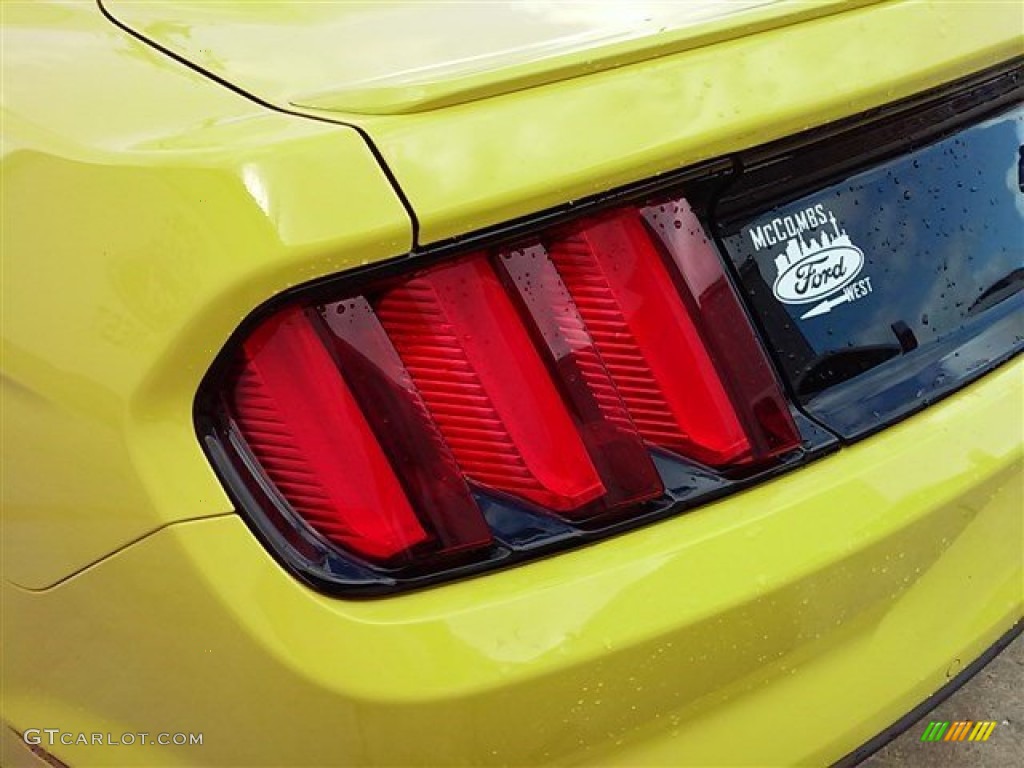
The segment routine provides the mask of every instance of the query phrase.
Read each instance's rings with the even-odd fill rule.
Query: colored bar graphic
[[[943,741],[987,741],[996,727],[996,721],[937,721],[931,721],[923,732],[920,740],[932,742]]]
[[[996,726],[996,721],[979,721],[976,725],[969,738],[972,741],[987,741]]]
[[[926,728],[921,738],[921,741],[940,741],[950,725],[948,721],[944,722],[932,721]]]
[[[943,741],[961,741],[966,734],[967,728],[971,725],[970,721],[955,721]]]

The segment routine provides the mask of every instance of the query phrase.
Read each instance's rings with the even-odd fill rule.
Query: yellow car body
[[[379,600],[352,600],[319,594],[288,575],[238,516],[197,439],[192,410],[201,379],[231,335],[257,305],[300,284],[853,115],[1007,61],[1022,52],[1020,7],[1002,2],[781,3],[679,28],[654,45],[648,37],[602,40],[470,71],[431,70],[419,80],[357,70],[314,29],[345,21],[346,5],[254,4],[241,15],[231,4],[3,2],[2,313],[2,764],[45,765],[21,737],[33,728],[70,734],[202,733],[202,745],[45,743],[40,747],[68,765],[825,765],[840,759],[913,710],[1014,627],[1024,608],[1022,489],[1024,366],[1018,358],[908,420],[796,471],[657,524],[514,568]],[[309,43],[322,66],[346,75],[337,89],[259,50],[276,50],[283,30]],[[389,47],[413,45],[423,18],[391,12]],[[411,54],[402,66],[414,73],[426,65]],[[459,34],[444,55],[459,60]]]

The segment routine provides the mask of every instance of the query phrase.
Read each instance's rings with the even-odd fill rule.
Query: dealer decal
[[[834,214],[821,203],[797,213],[775,218],[767,223],[754,226],[748,231],[753,245],[756,250],[767,250],[775,254],[774,263],[776,273],[772,293],[781,302],[792,305],[815,304],[799,317],[807,319],[831,312],[837,306],[863,298],[872,292],[871,278],[859,276],[865,265],[865,256],[838,224]]]

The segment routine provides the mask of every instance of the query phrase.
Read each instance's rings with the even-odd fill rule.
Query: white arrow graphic
[[[849,300],[849,295],[845,293],[832,300],[827,299],[814,307],[800,317],[806,319],[818,316],[830,312],[831,309]]]

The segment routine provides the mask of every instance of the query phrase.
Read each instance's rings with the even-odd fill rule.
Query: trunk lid
[[[785,0],[694,0],[690,2],[596,2],[564,3],[520,2],[215,2],[104,0],[103,7],[119,23],[164,49],[251,94],[276,104],[351,114],[394,114],[434,109],[640,61],[866,4],[866,0],[819,0],[792,2]]]

